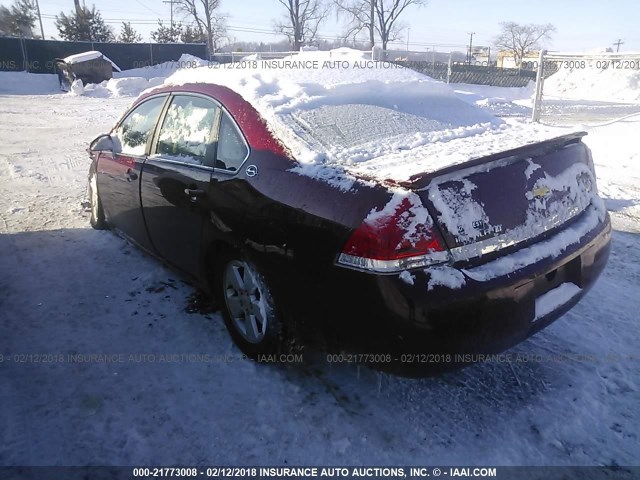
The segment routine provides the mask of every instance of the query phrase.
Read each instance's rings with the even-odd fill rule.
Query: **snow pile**
[[[35,74],[24,72],[0,72],[0,94],[21,95],[53,94],[60,91],[58,76],[53,74]]]
[[[296,169],[299,173],[323,179],[330,175],[326,167],[345,173],[362,174],[378,179],[389,178],[401,180],[413,175],[535,141],[547,139],[558,134],[539,126],[530,127],[521,122],[513,127],[486,111],[461,100],[448,85],[417,72],[386,62],[371,62],[369,53],[341,47],[335,50],[302,52],[280,60],[260,60],[215,68],[182,69],[167,79],[166,85],[182,85],[190,83],[211,83],[225,86],[237,92],[257,109],[272,131],[291,151],[301,166]],[[343,188],[347,183],[334,178],[329,182]]]
[[[182,54],[179,60],[166,62],[160,64],[127,70],[114,74],[114,78],[138,77],[150,80],[156,78],[166,78],[177,71],[181,68],[190,69],[210,65],[207,61],[195,56],[188,54]]]
[[[535,82],[530,81],[528,85],[524,87],[498,87],[486,85],[454,84],[449,84],[458,97],[467,102],[482,106],[504,103],[511,103],[515,101],[529,100],[535,92]]]
[[[189,83],[215,83],[235,90],[255,107],[267,122],[272,130],[292,151],[297,160],[306,164],[321,163],[348,164],[365,161],[398,150],[408,150],[443,137],[457,137],[480,133],[500,124],[498,119],[457,99],[448,86],[416,72],[389,63],[366,60],[368,53],[343,48],[327,52],[312,51],[300,53],[282,60],[259,61],[250,66],[256,68],[203,68],[179,71],[167,79],[167,84],[178,85]]]
[[[69,94],[101,98],[113,98],[137,96],[142,91],[152,87],[160,85],[164,82],[164,77],[148,79],[137,77],[125,77],[123,78],[113,78],[107,81],[104,81],[99,84],[90,84],[83,86],[81,80],[76,80],[72,86]]]
[[[532,97],[535,90],[535,82],[530,82],[526,87],[499,87],[483,85],[459,84],[450,84],[458,98],[466,102],[483,109],[499,117],[531,117]]]
[[[640,70],[634,69],[613,68],[601,69],[597,68],[595,61],[587,62],[587,68],[579,69],[561,69],[545,81],[544,88],[544,94],[548,97],[558,97],[563,99],[631,103],[640,103]]]
[[[114,78],[99,84],[89,84],[81,88],[76,88],[71,92],[76,95],[81,95],[102,98],[112,98],[138,96],[143,91],[163,84],[166,78],[181,69],[192,69],[207,66],[209,62],[189,54],[183,54],[178,61],[172,61],[152,66],[122,71],[114,73]]]

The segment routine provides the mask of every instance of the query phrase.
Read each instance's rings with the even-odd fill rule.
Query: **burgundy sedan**
[[[227,327],[237,346],[251,357],[284,350],[299,340],[339,337],[359,352],[379,355],[375,361],[399,361],[399,354],[443,354],[451,365],[459,363],[451,355],[499,352],[529,337],[572,308],[594,283],[607,262],[610,248],[610,220],[597,193],[591,155],[578,132],[419,173],[404,179],[373,179],[365,174],[344,174],[353,183],[345,188],[336,188],[329,165],[318,175],[304,175],[289,145],[276,135],[255,107],[232,88],[208,83],[188,84],[162,87],[141,96],[110,132],[92,141],[89,181],[92,226],[115,230],[197,283],[217,298]],[[185,124],[200,133],[185,141]],[[370,128],[363,117],[361,129]]]

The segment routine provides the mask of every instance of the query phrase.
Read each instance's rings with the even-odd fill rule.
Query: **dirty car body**
[[[567,312],[591,288],[606,264],[610,246],[610,220],[597,193],[591,154],[578,133],[540,142],[396,181],[374,181],[354,175],[352,188],[337,188],[321,176],[302,175],[288,147],[272,133],[255,108],[235,91],[222,86],[198,83],[159,88],[139,98],[110,134],[108,147],[92,148],[91,174],[106,224],[217,295],[231,331],[235,325],[246,334],[233,336],[241,348],[253,356],[282,347],[282,340],[262,346],[263,330],[278,324],[278,338],[339,336],[359,352],[388,355],[375,361],[419,361],[405,354],[497,353],[525,339]],[[246,314],[234,313],[235,297],[247,292],[225,283],[226,273],[246,261],[264,290],[239,302]],[[180,115],[192,115],[210,132],[205,140],[176,146],[169,130],[180,130]],[[269,294],[268,313],[250,310]],[[445,357],[438,369],[457,365],[456,358]],[[278,319],[257,326],[262,316]]]

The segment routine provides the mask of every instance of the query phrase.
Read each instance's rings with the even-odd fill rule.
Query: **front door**
[[[146,230],[140,204],[140,180],[142,168],[153,133],[167,96],[165,95],[152,98],[142,103],[133,110],[119,123],[111,134],[114,141],[114,153],[101,153],[98,163],[98,187],[108,223],[145,248],[151,248]]]

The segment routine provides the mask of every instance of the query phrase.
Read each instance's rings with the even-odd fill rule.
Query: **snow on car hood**
[[[166,80],[164,85],[181,85],[189,83],[209,83],[225,86],[235,91],[256,108],[274,135],[286,145],[300,164],[296,172],[327,179],[327,169],[342,171],[347,177],[339,178],[329,175],[335,185],[346,189],[351,174],[366,173],[370,178],[404,180],[414,174],[433,170],[481,156],[551,137],[551,133],[538,126],[526,135],[485,111],[458,99],[449,86],[412,70],[387,62],[374,62],[369,59],[371,53],[342,48],[326,52],[304,52],[279,60],[254,60],[233,64],[180,70]]]

